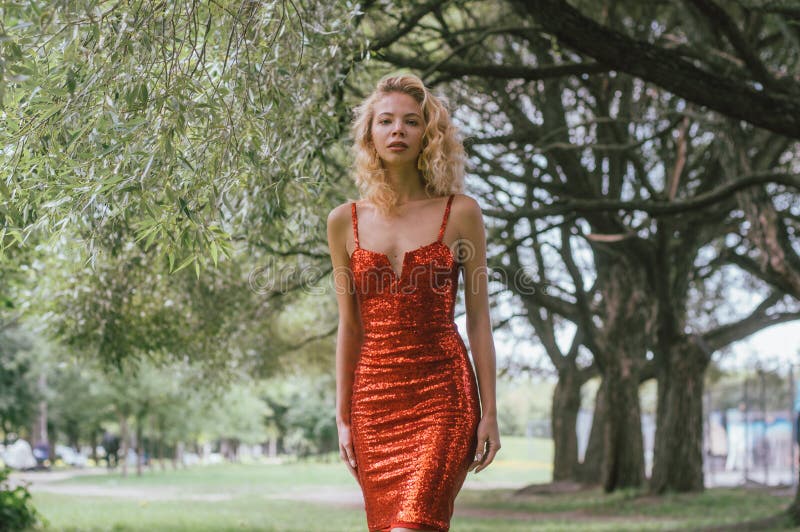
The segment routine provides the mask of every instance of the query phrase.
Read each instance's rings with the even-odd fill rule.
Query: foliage
[[[80,364],[73,360],[55,363],[47,374],[48,400],[48,419],[57,433],[63,434],[70,445],[78,446],[80,442],[91,442],[93,437],[102,432],[104,422],[115,419],[110,385],[101,373],[86,364]]]
[[[334,409],[335,397],[335,382],[332,374],[314,375],[306,375],[282,376],[263,382],[261,386],[262,396],[270,407],[271,413],[267,420],[278,432],[283,439],[284,451],[299,456],[307,456],[330,452],[338,447],[338,435],[335,423]]]
[[[31,500],[31,495],[25,486],[19,486],[12,488],[8,486],[8,479],[10,469],[6,468],[0,468],[0,532],[8,532],[27,529],[37,524],[41,517],[33,506]]]
[[[232,438],[248,444],[255,444],[262,443],[267,438],[267,428],[265,422],[269,410],[265,402],[261,400],[253,386],[248,384],[238,384],[233,386],[223,396],[210,398],[204,418],[204,436],[211,439]]]
[[[55,242],[52,255],[36,264],[37,281],[24,295],[26,310],[36,321],[44,320],[48,335],[88,359],[98,359],[107,368],[122,369],[125,360],[135,361],[144,356],[166,363],[188,359],[208,361],[209,371],[219,364],[225,364],[228,342],[232,341],[232,333],[242,325],[238,319],[255,301],[246,286],[240,263],[229,261],[207,272],[203,281],[187,270],[170,275],[165,265],[138,245],[109,233],[92,267],[82,264],[68,238]]]
[[[334,158],[346,115],[341,99],[343,80],[365,51],[355,27],[361,14],[355,2],[324,3],[309,1],[155,3],[84,1],[63,3],[31,2],[0,5],[0,173],[0,306],[45,317],[49,333],[87,360],[97,358],[120,371],[126,361],[147,356],[158,362],[203,361],[208,376],[224,381],[241,370],[260,377],[278,370],[278,349],[264,339],[276,314],[297,284],[278,287],[280,298],[262,297],[274,293],[252,285],[253,272],[268,266],[279,270],[292,261],[305,272],[321,259],[319,253],[303,257],[322,243],[306,233],[318,234],[332,197],[322,186],[344,174],[338,168],[328,169],[330,144]],[[11,281],[29,281],[30,291],[20,294],[7,291]],[[28,275],[19,275],[24,259],[29,259]],[[200,282],[200,271],[206,267],[208,278]]]
[[[549,433],[549,424],[552,395],[554,384],[546,380],[535,380],[524,376],[513,380],[509,379],[498,379],[497,384],[498,424],[502,435],[527,436],[529,430],[545,422]]]
[[[105,430],[114,430],[121,417],[142,423],[142,435],[169,450],[181,442],[188,443],[228,439],[250,444],[264,443],[269,437],[285,441],[283,451],[304,455],[324,453],[336,447],[336,434],[333,412],[333,378],[330,374],[319,376],[276,376],[268,380],[261,380],[243,372],[215,378],[209,375],[205,363],[194,363],[189,360],[157,361],[147,357],[125,359],[120,370],[104,366],[99,359],[83,356],[42,338],[33,338],[33,331],[22,327],[13,335],[6,335],[0,348],[6,355],[0,370],[0,416],[9,430],[29,425],[35,412],[35,404],[41,396],[47,401],[51,440],[78,447],[93,441],[93,437]],[[41,391],[37,387],[39,375],[47,385]],[[11,340],[27,343],[17,349]]]
[[[7,437],[7,432],[14,431],[27,424],[33,414],[36,403],[39,399],[34,374],[33,361],[30,355],[31,339],[26,333],[17,327],[8,327],[0,330],[0,429]]]
[[[777,370],[745,370],[726,372],[716,369],[715,373],[707,376],[708,389],[707,394],[708,408],[715,410],[742,409],[746,408],[751,412],[761,412],[763,408],[769,411],[784,411],[792,404],[794,398],[790,396],[791,385],[788,376]]]
[[[84,0],[75,2],[12,2],[0,6],[0,53],[4,64],[0,77],[0,170],[5,178],[0,184],[0,249],[17,246],[41,234],[57,234],[77,226],[91,228],[83,249],[92,257],[100,248],[92,232],[109,222],[124,222],[143,246],[167,258],[171,272],[231,255],[231,238],[279,242],[296,227],[289,208],[314,203],[317,186],[328,179],[319,151],[341,131],[341,106],[336,94],[361,44],[350,23],[360,13],[353,2],[280,1],[252,2],[120,2]]]

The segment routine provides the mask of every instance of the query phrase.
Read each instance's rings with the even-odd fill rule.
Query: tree
[[[64,3],[7,3],[0,8],[3,66],[0,78],[0,170],[6,178],[0,188],[0,250],[21,245],[33,234],[54,235],[77,224],[94,229],[109,221],[124,219],[136,237],[167,259],[172,270],[209,263],[230,254],[230,239],[283,243],[296,240],[290,217],[296,199],[312,204],[319,186],[329,181],[321,151],[344,126],[338,94],[345,75],[359,56],[360,38],[351,26],[359,21],[358,6],[305,1],[160,3],[140,1],[121,3],[80,1]],[[91,257],[101,249],[90,232],[84,239],[86,253]]]
[[[240,444],[261,444],[268,438],[266,421],[269,411],[267,404],[259,397],[259,393],[251,383],[233,385],[225,394],[214,398],[209,405],[209,413],[205,421],[205,437],[222,440],[228,444],[229,455],[225,457],[233,461],[238,459],[238,451]]]
[[[3,444],[9,444],[8,435],[12,432],[17,432],[22,428],[27,426],[33,417],[39,397],[35,377],[32,372],[32,362],[29,350],[32,345],[31,339],[17,326],[7,325],[0,330],[0,429],[3,433]]]
[[[687,8],[674,9],[665,26],[669,31],[659,32],[654,42],[631,36],[607,23],[617,17],[624,17],[628,4],[594,6],[595,16],[606,19],[600,23],[563,0],[514,0],[515,7],[535,20],[543,30],[574,50],[607,66],[655,84],[685,99],[736,119],[744,120],[756,126],[796,139],[800,138],[800,126],[795,117],[800,115],[800,81],[789,76],[800,58],[796,25],[800,17],[800,10],[781,2],[743,1],[727,2],[725,8],[714,0],[689,0]]]
[[[96,368],[85,363],[79,363],[76,357],[66,357],[62,355],[54,358],[52,366],[48,373],[48,416],[57,434],[63,434],[69,446],[78,449],[82,443],[89,443],[95,459],[97,446],[103,433],[104,424],[115,421],[110,388],[107,381]]]
[[[266,420],[278,430],[283,450],[301,457],[329,453],[337,449],[337,432],[335,421],[330,413],[334,407],[335,383],[331,372],[307,371],[302,374],[289,372],[281,377],[263,381],[260,386],[261,397],[269,406],[270,413]]]
[[[246,364],[265,374],[276,369],[275,356],[262,356],[268,344],[247,327],[268,331],[271,320],[309,280],[295,277],[271,290],[257,285],[259,269],[299,262],[307,269],[326,258],[314,249],[325,240],[307,229],[320,221],[337,194],[324,187],[340,178],[336,141],[347,122],[342,100],[344,79],[366,52],[357,28],[362,16],[357,6],[302,1],[255,3],[206,2],[187,4],[118,3],[8,4],[0,8],[4,69],[0,79],[0,113],[5,127],[0,132],[0,166],[7,178],[0,186],[0,281],[20,266],[19,256],[40,240],[52,249],[69,250],[57,264],[44,309],[59,337],[80,351],[95,353],[108,364],[121,365],[124,359],[144,355],[205,358],[210,375]],[[199,282],[201,268],[215,269],[227,259],[230,264],[210,274],[213,283]],[[198,281],[193,284],[184,273],[191,269]],[[167,287],[179,284],[170,296]]]

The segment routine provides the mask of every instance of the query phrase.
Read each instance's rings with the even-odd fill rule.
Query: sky
[[[723,368],[746,368],[755,369],[756,363],[760,360],[765,370],[773,369],[777,366],[781,366],[782,372],[788,370],[789,363],[800,367],[800,321],[795,321],[773,326],[763,330],[731,346],[731,353],[719,358],[720,354],[715,354],[715,358]]]

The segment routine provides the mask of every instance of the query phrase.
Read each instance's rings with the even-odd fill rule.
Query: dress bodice
[[[435,329],[452,329],[454,324],[454,309],[458,284],[459,265],[448,246],[442,241],[453,197],[449,195],[437,240],[404,253],[400,275],[394,271],[386,254],[360,247],[358,239],[358,220],[356,203],[351,203],[355,248],[350,257],[350,261],[366,341],[374,334],[384,334],[393,330],[399,333],[409,328],[420,331],[431,331]]]

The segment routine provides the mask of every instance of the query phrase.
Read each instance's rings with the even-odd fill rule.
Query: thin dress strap
[[[352,223],[354,235],[354,239],[355,247],[359,248],[358,229],[357,210],[355,202],[351,202],[351,213]]]
[[[437,240],[439,242],[441,242],[443,238],[445,230],[449,215],[451,204],[455,195],[451,194],[448,199],[445,210],[442,223],[439,232]]]

